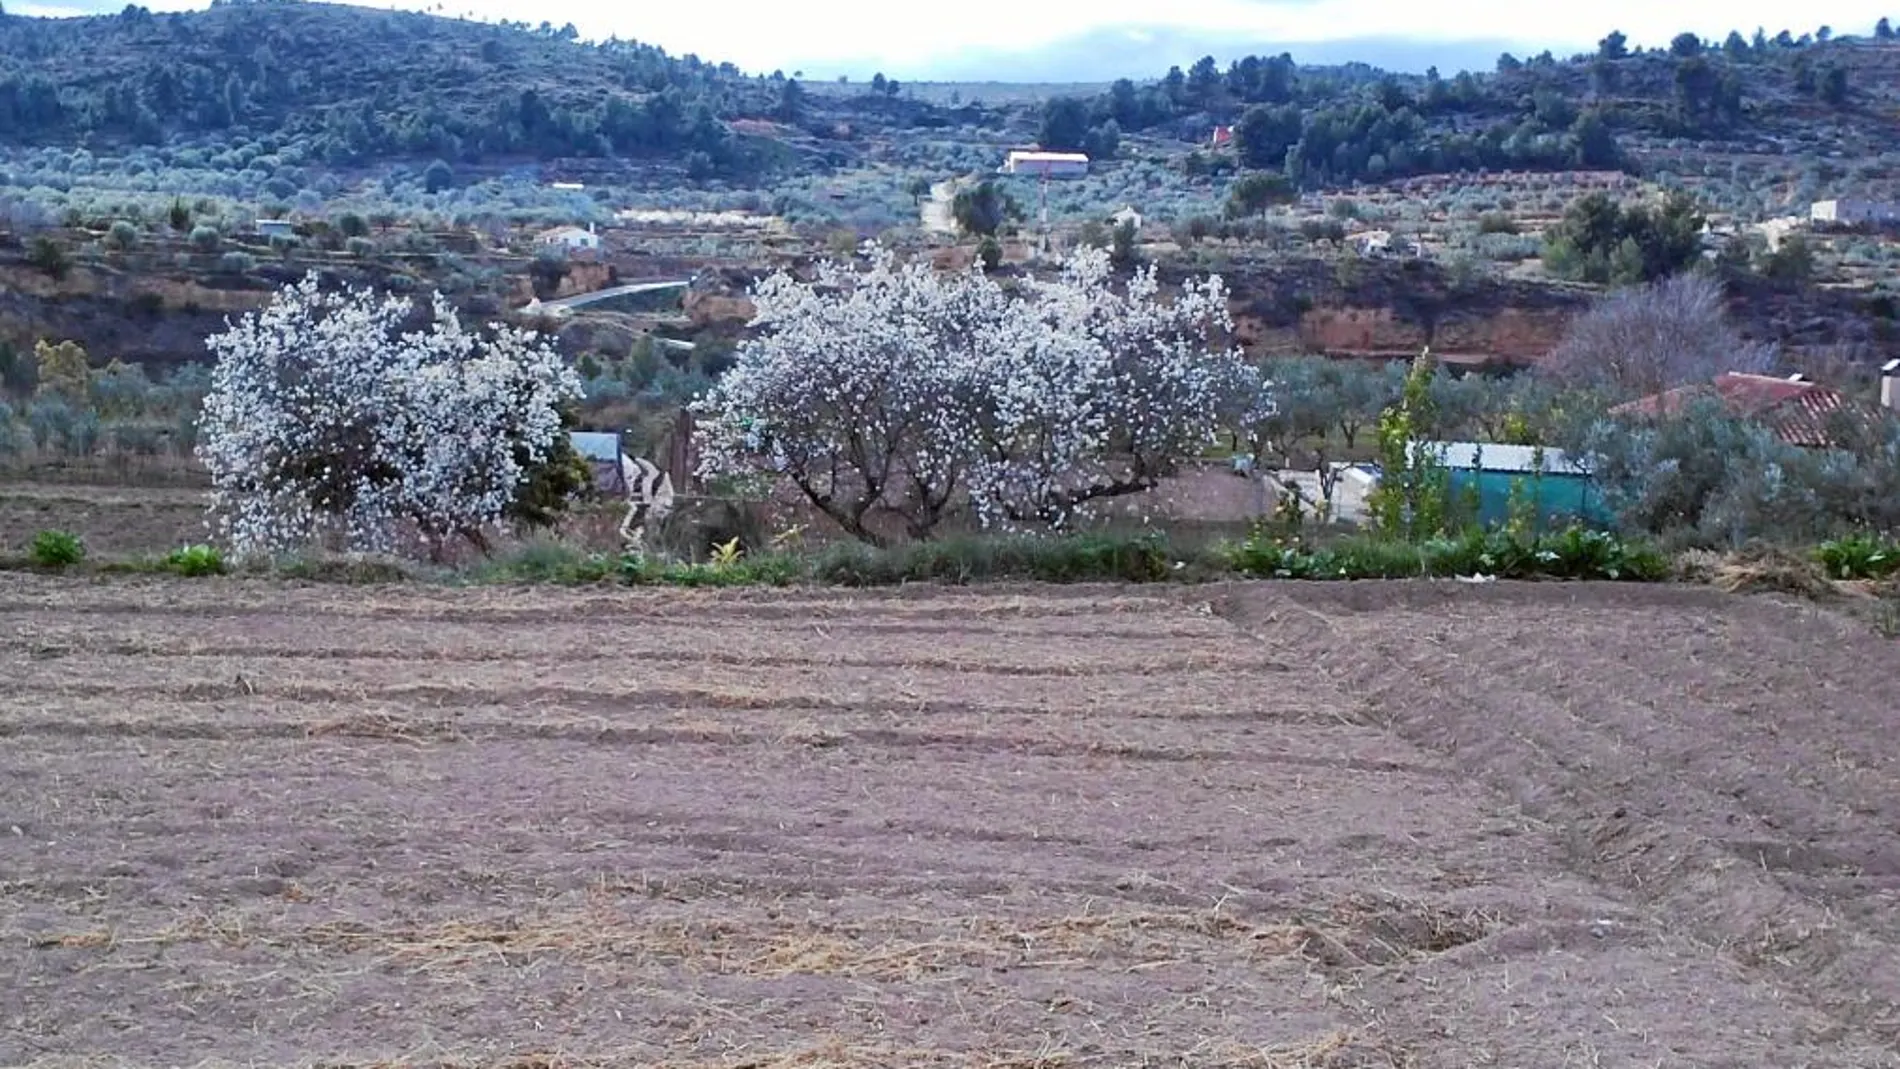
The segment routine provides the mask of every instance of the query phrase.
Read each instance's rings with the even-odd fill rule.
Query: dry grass
[[[378,964],[424,972],[459,969],[485,958],[516,968],[548,955],[570,961],[660,965],[699,972],[759,978],[818,976],[863,980],[912,981],[933,975],[1004,968],[1109,970],[1130,975],[1220,955],[1254,962],[1299,961],[1331,970],[1357,971],[1409,964],[1482,938],[1504,922],[1496,915],[1448,912],[1417,903],[1356,897],[1335,902],[1303,918],[1263,923],[1240,919],[1220,910],[1120,911],[1014,921],[983,915],[939,919],[901,916],[836,922],[697,918],[632,919],[606,903],[610,890],[602,887],[587,910],[548,913],[529,919],[455,920],[420,927],[341,922],[286,928],[270,917],[237,913],[197,916],[153,932],[94,929],[31,936],[35,948],[108,951],[194,942],[368,956]],[[279,898],[292,903],[305,897],[289,884]]]
[[[1814,561],[1798,554],[1776,548],[1757,548],[1729,553],[1691,551],[1682,555],[1677,565],[1679,577],[1692,582],[1708,583],[1725,592],[1783,592],[1813,598],[1825,597],[1837,592],[1837,587]]]
[[[1056,1069],[1096,1063],[1095,1059],[1053,1043],[1035,1049],[968,1051],[853,1043],[831,1036],[790,1049],[703,1056],[653,1057],[641,1048],[587,1055],[558,1050],[515,1054],[481,1061],[426,1051],[402,1058],[365,1061],[327,1060],[303,1063],[298,1069],[633,1069],[895,1069]],[[1405,1054],[1341,1028],[1289,1043],[1260,1047],[1212,1040],[1185,1051],[1157,1052],[1137,1062],[1118,1062],[1123,1066],[1156,1067],[1190,1065],[1207,1069],[1372,1069],[1410,1065]],[[97,1069],[130,1063],[92,1059],[47,1058],[27,1063],[27,1069]],[[190,1069],[226,1069],[235,1063],[206,1059]]]
[[[1784,550],[1759,548],[1730,553],[1691,551],[1678,559],[1678,578],[1710,585],[1727,593],[1780,593],[1828,604],[1867,624],[1884,637],[1900,639],[1900,577],[1883,580],[1839,580],[1828,577],[1822,567],[1809,557]]]
[[[398,1059],[355,1062],[329,1060],[307,1064],[299,1069],[608,1069],[894,1069],[1058,1069],[1091,1063],[1090,1058],[1056,1045],[1013,1051],[961,1051],[853,1043],[832,1037],[787,1050],[704,1057],[671,1057],[655,1060],[636,1051],[586,1055],[557,1051],[512,1055],[487,1061],[427,1054]],[[1406,1064],[1391,1052],[1364,1043],[1349,1031],[1335,1030],[1293,1043],[1261,1048],[1215,1042],[1184,1052],[1157,1053],[1138,1062],[1120,1064],[1157,1067],[1189,1064],[1207,1069],[1339,1069]],[[32,1069],[98,1069],[99,1062],[47,1058],[30,1064]],[[232,1063],[205,1060],[190,1069],[223,1069]]]

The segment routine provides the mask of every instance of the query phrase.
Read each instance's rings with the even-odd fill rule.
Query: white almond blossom
[[[1234,389],[1250,390],[1246,411],[1272,405],[1267,387],[1232,348],[1216,348],[1215,334],[1231,330],[1225,289],[1218,278],[1190,282],[1165,303],[1152,268],[1136,273],[1118,292],[1107,252],[1084,248],[1050,281],[1026,281],[1016,295],[978,268],[946,277],[917,262],[900,266],[888,250],[872,246],[868,271],[824,263],[811,284],[777,272],[754,289],[759,336],[742,345],[734,365],[700,404],[704,475],[763,470],[783,475],[850,533],[870,541],[882,541],[869,519],[880,510],[900,515],[912,537],[926,537],[949,510],[966,500],[986,525],[1062,528],[1090,501],[1148,490],[1208,442]]]
[[[393,551],[413,532],[438,548],[448,536],[475,534],[502,518],[522,484],[563,434],[559,409],[582,393],[578,377],[547,340],[535,333],[491,323],[485,335],[465,330],[447,299],[434,294],[426,326],[398,334],[415,309],[409,300],[358,290],[323,292],[314,271],[205,343],[217,360],[201,420],[198,450],[214,481],[212,516],[216,532],[241,555],[291,550],[329,539],[357,551]]]

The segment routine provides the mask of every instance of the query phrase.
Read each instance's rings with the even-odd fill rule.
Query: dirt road
[[[814,1066],[1875,1066],[1895,1064],[1894,784],[1891,678],[1867,670],[1893,646],[1809,610],[1682,590],[1390,585],[741,594],[339,588],[229,581],[73,581],[0,576],[0,697],[0,1063]]]
[[[958,230],[954,217],[954,200],[957,184],[954,180],[943,180],[932,185],[929,195],[920,204],[920,227],[927,233],[957,234]]]

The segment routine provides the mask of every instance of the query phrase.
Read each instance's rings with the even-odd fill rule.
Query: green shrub
[[[224,561],[219,550],[210,545],[201,544],[181,547],[172,551],[162,562],[165,570],[187,577],[199,577],[223,574],[226,570]]]
[[[820,554],[812,563],[812,575],[817,581],[850,586],[876,586],[928,581],[962,584],[983,580],[1016,579],[1059,583],[1101,581],[1151,582],[1167,578],[1174,563],[1165,543],[1150,534],[1135,537],[1090,534],[1058,538],[1019,536],[956,538],[876,549],[857,544],[837,545]]]
[[[310,581],[370,585],[402,583],[416,576],[401,560],[377,555],[310,553],[289,555],[259,563],[263,572],[277,577]]]
[[[1829,578],[1842,580],[1865,579],[1880,579],[1900,573],[1900,543],[1862,534],[1825,542],[1814,551],[1815,560],[1821,564]]]
[[[42,236],[35,238],[29,256],[29,262],[54,279],[63,279],[71,269],[72,261],[69,253],[58,243],[51,238]]]
[[[1487,212],[1479,217],[1477,229],[1479,234],[1486,235],[1498,234],[1507,235],[1517,235],[1520,231],[1517,222],[1505,212]]]
[[[129,221],[119,220],[113,223],[109,229],[106,239],[107,243],[115,249],[125,251],[133,248],[138,244],[139,233],[137,227]]]
[[[508,556],[481,569],[476,577],[481,580],[573,584],[597,583],[612,577],[615,572],[615,560],[607,555],[586,552],[574,546],[552,541],[534,541],[521,547]]]
[[[659,585],[691,587],[785,586],[797,581],[803,575],[798,559],[783,555],[767,554],[742,557],[728,563],[665,562],[630,554],[621,560],[619,571],[622,581],[635,585]]]
[[[1713,399],[1697,398],[1671,417],[1647,421],[1601,419],[1583,430],[1580,443],[1563,442],[1565,450],[1593,457],[1593,481],[1624,531],[1648,535],[1677,546],[1737,548],[1756,541],[1805,547],[1860,531],[1900,530],[1900,421],[1829,420],[1826,430],[1841,448],[1821,451],[1788,444],[1762,423],[1741,418]]]
[[[30,549],[30,559],[38,566],[50,568],[62,568],[76,565],[84,559],[85,551],[83,543],[77,535],[62,530],[42,530],[35,536]]]

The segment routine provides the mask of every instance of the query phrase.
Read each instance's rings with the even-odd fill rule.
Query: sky
[[[1418,0],[958,0],[945,4],[906,3],[901,0],[721,0],[717,3],[576,0],[357,0],[369,6],[398,7],[455,16],[574,24],[588,39],[619,35],[759,73],[804,71],[808,78],[868,77],[875,72],[906,80],[1062,81],[1152,77],[1208,53],[1223,61],[1245,54],[1291,52],[1301,62],[1332,63],[1355,59],[1399,70],[1490,68],[1502,50],[1531,55],[1547,48],[1561,56],[1588,50],[1608,31],[1620,28],[1636,46],[1663,45],[1683,30],[1720,40],[1730,29],[1811,32],[1825,23],[1841,34],[1867,34],[1882,14],[1900,20],[1900,0],[1829,0],[1801,6],[1755,0],[1599,0],[1589,3],[1464,0],[1437,4]],[[119,10],[125,0],[3,0],[15,15]],[[204,7],[202,0],[144,0],[153,11]]]

